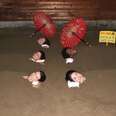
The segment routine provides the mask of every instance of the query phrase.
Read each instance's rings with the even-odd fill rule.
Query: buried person
[[[77,51],[75,49],[69,48],[63,48],[61,52],[62,56],[65,60],[66,64],[69,64],[74,62],[74,59],[73,58]]]
[[[49,48],[50,46],[51,45],[49,40],[48,39],[44,37],[41,37],[37,39],[37,43],[43,48]]]
[[[84,81],[85,83],[86,78],[87,77],[85,77],[81,74],[74,70],[70,70],[66,72],[65,78],[66,82],[67,80],[68,88],[78,87],[79,89],[80,83],[81,85]]]
[[[32,55],[32,56],[33,57],[28,59],[36,63],[41,63],[39,64],[45,63],[45,59],[46,59],[45,53],[41,50],[39,50]]]
[[[37,71],[39,72],[34,72],[29,75],[23,76],[23,78],[28,80],[28,81],[32,83],[32,87],[38,88],[40,85],[40,84],[46,80],[46,76],[44,72],[42,71]]]

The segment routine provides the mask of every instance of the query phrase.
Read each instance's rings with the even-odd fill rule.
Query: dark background
[[[116,18],[115,11],[116,13],[116,1],[114,0],[108,0],[110,1],[102,0],[56,0],[58,1],[52,0],[1,0],[0,3],[0,20],[2,21],[27,20],[32,20],[33,13],[36,11],[43,11],[50,15],[54,20],[68,20],[72,19],[73,16],[80,16],[88,20],[115,20]]]

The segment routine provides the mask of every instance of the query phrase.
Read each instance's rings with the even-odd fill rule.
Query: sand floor
[[[33,29],[25,28],[16,28],[8,29],[0,29],[0,100],[0,116],[66,116],[110,116],[116,116],[116,91],[115,93],[116,85],[116,46],[110,46],[106,47],[105,45],[98,44],[98,37],[96,32],[90,30],[88,33],[86,38],[92,43],[93,47],[88,47],[81,43],[77,48],[78,52],[74,63],[69,65],[66,65],[63,58],[62,58],[60,53],[61,49],[61,46],[59,42],[59,32],[56,38],[50,40],[52,45],[51,48],[46,50],[44,49],[42,50],[46,53],[47,59],[47,63],[44,65],[38,65],[28,60],[31,56],[34,51],[38,49],[42,49],[37,44],[35,40],[30,38],[29,37]],[[75,69],[85,75],[87,79],[85,83],[78,88],[69,89],[64,79],[65,72],[70,69]],[[47,78],[46,82],[37,89],[31,87],[31,84],[25,80],[20,77],[27,74],[39,69],[45,71]]]

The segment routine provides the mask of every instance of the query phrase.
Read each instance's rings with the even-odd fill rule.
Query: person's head
[[[49,48],[50,46],[51,45],[49,40],[47,39],[49,38],[41,37],[39,39],[38,37],[37,43],[43,47],[43,48],[46,47],[44,48]]]
[[[71,70],[67,71],[65,79],[67,81],[71,81],[76,82],[83,83],[86,79],[83,75],[74,70]]]
[[[77,52],[76,49],[70,48],[69,47],[66,51],[70,56],[74,56]]]
[[[65,79],[67,81],[74,81],[72,78],[72,73],[77,72],[74,70],[70,70],[66,72]]]
[[[31,82],[35,81],[44,82],[46,80],[46,76],[44,72],[43,71],[39,71],[37,72],[33,72],[33,73],[29,75],[28,80]]]
[[[46,40],[44,37],[41,37],[37,39],[37,43],[40,45],[44,44]]]
[[[61,53],[63,57],[64,58],[68,58],[74,56],[76,54],[76,50],[71,48],[63,48],[61,52]]]
[[[38,51],[35,53],[34,53],[32,57],[33,57],[33,59],[37,60],[41,60],[46,59],[45,54],[43,51],[40,50]]]
[[[65,59],[66,58],[70,58],[71,57],[69,53],[66,51],[70,48],[63,48],[61,52],[63,58]]]
[[[63,58],[66,60],[66,64],[74,63],[72,62],[74,61],[73,57],[76,51],[77,50],[74,50],[70,48],[66,48],[62,49],[61,53]]]

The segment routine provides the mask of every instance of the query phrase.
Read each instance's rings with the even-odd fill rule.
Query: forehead
[[[71,76],[75,76],[79,73],[75,72],[74,72],[71,74]]]
[[[45,38],[41,38],[39,39],[37,40],[39,41],[45,41]]]
[[[41,76],[41,74],[39,70],[38,72],[36,72],[37,77],[38,76]]]
[[[77,72],[73,72],[71,76],[72,77],[83,77],[83,75],[82,74]]]
[[[36,54],[42,54],[41,51],[37,51],[39,52],[36,52]]]
[[[70,49],[68,48],[67,47],[66,52],[70,52]]]

